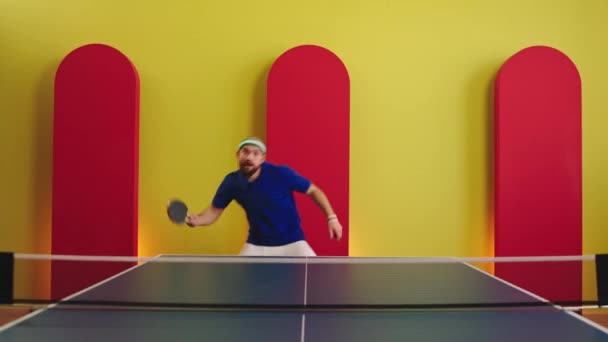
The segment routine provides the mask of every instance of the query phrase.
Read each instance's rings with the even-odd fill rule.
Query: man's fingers
[[[195,216],[191,215],[189,215],[188,217],[187,215],[185,222],[188,226],[193,227],[195,226],[195,223],[193,221],[195,220]]]
[[[335,239],[340,242],[342,235],[341,229],[339,229],[335,227],[330,227],[329,230],[330,239]]]

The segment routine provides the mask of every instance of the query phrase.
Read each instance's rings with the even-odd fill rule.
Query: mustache
[[[246,176],[250,176],[257,172],[258,171],[260,167],[259,166],[255,167],[256,166],[252,163],[248,163],[246,162],[240,164],[240,169]]]

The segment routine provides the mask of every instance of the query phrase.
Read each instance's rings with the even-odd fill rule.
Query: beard
[[[254,164],[246,163],[242,163],[238,166],[240,166],[240,169],[243,174],[248,177],[254,174],[259,170],[260,166],[254,166]]]

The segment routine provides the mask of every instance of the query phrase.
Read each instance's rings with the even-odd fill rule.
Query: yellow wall
[[[0,250],[45,253],[50,251],[50,203],[53,75],[61,59],[72,50],[87,43],[106,43],[119,49],[135,63],[141,78],[140,217],[140,255],[154,255],[159,253],[236,254],[246,235],[246,220],[240,208],[233,204],[217,225],[195,231],[170,225],[163,209],[168,198],[179,196],[198,209],[208,204],[221,178],[235,167],[234,148],[239,139],[250,134],[265,136],[265,77],[272,62],[284,51],[299,44],[319,44],[333,51],[343,59],[351,75],[351,255],[431,255],[476,256],[491,254],[491,124],[493,78],[504,60],[521,49],[536,44],[554,46],[573,58],[582,75],[584,110],[584,253],[608,251],[608,209],[608,144],[605,133],[608,123],[605,100],[608,75],[608,3],[604,0],[428,1],[276,0],[240,1],[161,1],[1,0],[0,7],[0,179],[2,218],[0,229]]]

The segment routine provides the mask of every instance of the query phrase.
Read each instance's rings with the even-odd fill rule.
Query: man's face
[[[251,145],[246,145],[240,149],[237,153],[237,157],[240,169],[245,175],[249,176],[255,173],[259,169],[261,165],[265,160],[265,155],[259,147]]]

